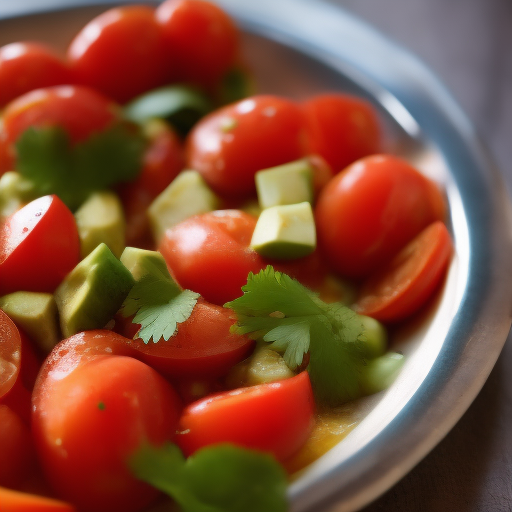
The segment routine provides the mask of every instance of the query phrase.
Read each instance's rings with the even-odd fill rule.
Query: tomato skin
[[[3,121],[6,143],[11,145],[15,144],[19,136],[30,127],[39,128],[59,126],[66,130],[70,137],[71,142],[75,143],[85,140],[94,132],[102,131],[119,118],[117,106],[109,99],[90,88],[78,86],[59,86],[34,90],[20,97],[8,104],[4,112]]]
[[[184,167],[184,158],[182,144],[175,132],[169,127],[165,125],[155,136],[150,139],[150,144],[143,157],[143,167],[137,178],[132,182],[124,184],[118,190],[124,209],[126,225],[126,246],[151,246],[152,242],[147,209],[152,202],[173,180]]]
[[[309,152],[321,155],[331,166],[336,174],[348,165],[360,158],[381,152],[381,139],[379,123],[377,114],[370,103],[360,98],[346,94],[322,94],[308,99],[302,105],[306,120],[307,132],[307,147]]]
[[[14,169],[15,157],[13,149],[9,143],[8,144],[7,138],[2,126],[0,124],[0,177],[6,172]]]
[[[239,36],[236,26],[228,15],[217,6],[209,2],[201,0],[167,0],[156,9],[156,18],[163,28],[168,53],[175,66],[174,79],[178,81],[192,82],[200,85],[207,86],[218,81],[227,70],[234,64],[239,51]]]
[[[218,110],[200,120],[189,135],[186,149],[188,167],[197,170],[214,190],[223,196],[243,198],[255,194],[254,176],[257,171],[292,161],[301,157],[303,153],[304,119],[299,107],[289,100],[273,96],[254,96]]]
[[[38,43],[24,42],[17,42],[0,47],[0,109],[16,98],[32,90],[52,86],[72,83],[72,77],[69,65],[51,49],[44,45]]]
[[[177,439],[178,444],[187,456],[206,446],[221,443],[233,443],[247,448],[270,452],[279,460],[283,461],[297,451],[308,438],[314,423],[314,401],[309,376],[305,371],[295,377],[277,382],[239,389],[214,395],[189,405],[185,409],[180,420],[180,432]]]
[[[0,486],[0,512],[76,512],[76,509],[72,505],[56,500],[48,498],[2,488]]]
[[[17,381],[21,365],[22,349],[22,341],[18,330],[16,326],[8,316],[0,308],[0,367],[2,370],[0,373],[0,401],[11,390]]]
[[[441,222],[437,221],[426,228],[395,256],[391,262],[370,276],[363,284],[356,305],[356,310],[361,314],[371,316],[383,322],[396,322],[402,320],[414,313],[428,300],[439,284],[447,268],[453,249],[451,238],[445,225]]]
[[[153,8],[145,6],[127,6],[110,9],[92,20],[80,31],[70,45],[67,54],[75,79],[79,83],[96,88],[119,102],[123,103],[142,93],[165,83],[168,68],[173,66],[166,54],[162,28],[155,20]]]
[[[444,214],[444,201],[440,191],[426,178],[406,162],[397,157],[386,155],[375,155],[359,160],[334,177],[320,194],[315,210],[319,247],[334,270],[347,277],[360,278],[368,275],[377,267],[383,264],[396,254],[402,247],[430,223],[441,219]]]
[[[158,495],[156,490],[133,477],[126,464],[127,458],[144,442],[158,445],[174,439],[181,406],[177,393],[156,371],[133,357],[135,351],[128,346],[130,341],[109,331],[88,331],[76,335],[57,345],[43,366],[34,391],[32,425],[37,450],[47,478],[60,495],[76,505],[81,511],[102,512],[113,511],[136,512],[149,505]]]
[[[63,279],[76,265],[80,260],[80,243],[75,220],[73,214],[56,195],[42,197],[33,201],[10,216],[0,228],[0,293],[4,294],[19,290],[47,292],[52,293]]]

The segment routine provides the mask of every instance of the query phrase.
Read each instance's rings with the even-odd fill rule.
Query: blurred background
[[[441,79],[469,117],[486,144],[505,178],[508,190],[512,190],[512,0],[323,0],[346,9],[362,18],[421,58]],[[506,512],[512,510],[512,350],[510,339],[485,387],[469,410],[443,442],[403,480],[364,512]],[[46,0],[0,0],[0,17],[43,9]],[[71,4],[72,0],[51,0],[52,4]]]

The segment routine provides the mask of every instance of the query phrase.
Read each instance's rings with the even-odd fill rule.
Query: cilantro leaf
[[[121,312],[125,318],[134,315],[133,323],[140,324],[141,328],[137,335],[147,345],[152,338],[155,344],[162,338],[167,341],[176,332],[177,324],[186,321],[190,316],[200,295],[189,290],[183,290],[169,277],[162,275],[146,274],[133,286],[123,304]]]
[[[72,145],[65,130],[59,127],[37,128],[29,128],[19,138],[16,144],[18,172],[33,183],[36,191],[39,195],[56,194],[72,210],[77,209],[93,191],[105,189],[117,183],[133,180],[140,171],[145,142],[141,135],[125,124],[118,124],[101,132],[94,134],[84,142]]]
[[[167,444],[158,448],[147,445],[141,447],[130,459],[129,465],[136,477],[152,485],[172,497],[180,506],[183,512],[285,512],[287,508],[286,491],[287,481],[285,472],[272,456],[259,452],[245,449],[230,445],[218,445],[202,449],[186,460],[176,445]]]
[[[270,347],[284,354],[285,361],[292,370],[300,366],[307,351],[310,356],[308,370],[316,398],[321,402],[331,405],[337,405],[360,396],[362,391],[361,373],[365,363],[362,347],[364,327],[357,314],[341,304],[327,304],[295,280],[269,266],[257,274],[249,274],[247,283],[242,289],[244,295],[224,305],[234,310],[237,315],[236,331],[271,343]]]

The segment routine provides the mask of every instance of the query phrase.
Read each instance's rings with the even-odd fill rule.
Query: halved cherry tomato
[[[302,106],[306,117],[307,135],[307,148],[309,152],[318,154],[325,158],[336,173],[340,171],[353,162],[363,157],[380,152],[381,148],[381,140],[379,123],[377,114],[370,103],[360,98],[346,94],[323,94],[307,99]]]
[[[144,155],[142,171],[134,181],[123,185],[119,189],[119,193],[124,209],[126,225],[126,245],[131,246],[145,246],[152,247],[153,243],[151,234],[149,230],[149,220],[147,216],[147,209],[151,203],[172,181],[183,168],[184,164],[183,148],[178,137],[170,127],[163,123],[158,131],[150,137],[150,144]]]
[[[297,451],[308,438],[314,423],[314,401],[308,372],[303,372],[295,377],[277,382],[239,389],[214,395],[189,405],[185,409],[180,420],[180,432],[176,441],[187,456],[199,449],[213,444],[224,443],[232,443],[249,448],[273,453],[277,459],[283,461]]]
[[[198,171],[215,191],[224,196],[241,198],[255,193],[254,175],[257,171],[298,159],[303,155],[304,121],[302,113],[298,106],[286,99],[273,96],[254,96],[218,110],[202,119],[189,134],[187,145],[187,162],[189,167]]]
[[[319,246],[334,270],[347,277],[360,278],[368,275],[391,258],[410,240],[429,224],[444,217],[445,212],[444,201],[441,193],[436,186],[405,161],[397,157],[388,155],[375,155],[357,161],[332,179],[319,196],[315,211]]]
[[[209,2],[201,0],[167,0],[156,9],[156,18],[162,26],[169,56],[175,67],[172,75],[175,80],[195,83],[200,85],[207,86],[219,80],[222,76],[234,63],[239,51],[239,36],[237,28],[229,16],[217,6]]]
[[[49,498],[34,495],[3,488],[0,487],[0,512],[76,512],[76,508],[67,503]]]
[[[16,382],[19,374],[21,363],[21,356],[22,344],[19,332],[16,326],[8,316],[0,309],[0,400],[12,389]]]
[[[359,298],[356,304],[356,310],[361,314],[370,316],[384,322],[394,322],[404,319],[418,310],[434,292],[445,272],[453,249],[451,239],[447,229],[443,223],[438,221],[432,224],[425,229],[395,256],[390,263],[370,276],[363,284]]]
[[[156,21],[153,9],[147,6],[126,6],[108,10],[92,20],[81,30],[72,42],[68,50],[68,56],[74,76],[78,83],[93,87],[122,103],[140,94],[163,84],[173,64],[165,50],[162,27]]]
[[[76,224],[73,214],[56,195],[42,197],[33,201],[9,217],[0,228],[0,293],[4,294],[19,290],[47,292],[53,292],[63,279],[80,261],[80,243]]]
[[[109,331],[88,331],[76,335],[58,344],[46,360],[34,389],[32,427],[37,450],[47,478],[59,494],[85,512],[139,511],[150,504],[157,495],[155,489],[135,479],[127,467],[127,458],[145,442],[157,445],[174,439],[181,406],[178,396],[168,382],[149,366],[131,357],[137,352],[129,346],[129,340]]]
[[[56,54],[53,50],[42,44],[27,42],[18,42],[9,44],[0,48],[0,109],[16,98],[32,90],[57,85],[73,83],[70,69],[67,63]]]

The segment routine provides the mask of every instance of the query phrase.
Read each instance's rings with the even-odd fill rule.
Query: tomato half
[[[451,239],[447,229],[443,223],[438,221],[427,227],[393,258],[390,263],[369,277],[363,284],[360,295],[356,304],[356,310],[361,314],[371,316],[383,322],[394,322],[404,319],[418,310],[430,297],[440,282],[446,270],[453,249]]]
[[[297,451],[308,438],[314,423],[314,401],[308,372],[303,372],[297,376],[282,381],[245,388],[218,394],[193,403],[186,407],[180,420],[180,432],[177,439],[179,445],[187,456],[203,447],[220,443],[232,443],[249,448],[273,453],[277,459],[283,461]]]
[[[218,110],[202,119],[189,134],[187,145],[187,163],[189,167],[200,172],[211,187],[221,195],[241,198],[255,193],[254,175],[257,171],[295,160],[301,157],[303,153],[304,125],[303,115],[298,106],[286,99],[273,96],[254,96]]]
[[[174,439],[181,406],[178,396],[168,382],[149,366],[131,357],[135,351],[128,346],[129,340],[109,331],[87,331],[74,336],[57,345],[45,363],[34,390],[32,426],[37,450],[47,478],[59,494],[85,512],[141,511],[156,498],[157,491],[133,477],[127,466],[127,458],[145,442],[157,445]]]
[[[18,42],[6,45],[0,48],[0,109],[16,98],[32,90],[57,85],[73,83],[71,73],[68,64],[51,49],[44,45],[38,43]]]
[[[0,309],[0,399],[2,399],[13,387],[18,377],[21,364],[21,356],[22,344],[19,332],[16,326],[8,316]]]
[[[48,498],[2,488],[0,486],[0,512],[76,512],[76,508],[67,503],[60,501]]]
[[[19,290],[47,292],[53,292],[63,279],[80,261],[80,243],[75,220],[73,214],[56,195],[42,197],[33,201],[10,216],[0,228],[0,293],[8,293]]]
[[[234,63],[239,51],[239,37],[237,29],[230,17],[221,9],[212,3],[201,0],[167,0],[156,9],[156,18],[162,26],[169,56],[173,63],[173,78],[178,81],[192,82],[200,85],[207,86],[219,80],[222,76]]]
[[[162,27],[155,20],[153,8],[145,6],[126,6],[108,10],[92,20],[78,33],[68,49],[68,58],[75,78],[78,82],[95,88],[122,103],[144,92],[163,84],[173,63],[165,53]]]
[[[386,155],[375,155],[357,161],[332,179],[319,195],[315,211],[319,247],[334,270],[347,277],[358,278],[369,275],[374,269],[384,264],[392,257],[409,241],[430,223],[443,219],[445,213],[444,198],[435,185],[405,161],[397,157]]]
[[[346,94],[323,94],[307,99],[302,105],[306,120],[307,134],[307,147],[309,152],[318,154],[325,158],[336,173],[340,171],[353,162],[363,157],[380,152],[381,148],[381,139],[379,123],[377,113],[370,103],[360,98]]]

